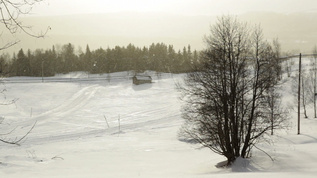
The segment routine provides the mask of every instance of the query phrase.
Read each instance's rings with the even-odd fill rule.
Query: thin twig
[[[19,143],[27,137],[31,132],[34,128],[37,122],[38,121],[36,121],[27,133],[19,139],[17,139],[14,141],[9,141],[4,139],[0,139],[1,142],[8,144],[17,145],[21,145]]]
[[[104,118],[107,124],[108,128],[110,128],[106,117],[104,114]]]

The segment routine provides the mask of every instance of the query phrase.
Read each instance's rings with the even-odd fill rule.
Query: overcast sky
[[[32,26],[35,32],[46,30],[48,26],[52,28],[44,39],[35,39],[19,33],[22,37],[13,36],[13,38],[17,38],[22,41],[9,50],[16,51],[22,48],[30,49],[43,48],[49,48],[53,45],[71,43],[77,46],[85,47],[88,43],[92,49],[111,47],[116,45],[125,46],[130,43],[140,46],[146,46],[152,43],[161,42],[174,45],[175,49],[181,49],[189,44],[195,49],[200,49],[204,48],[203,37],[209,30],[209,25],[215,22],[216,17],[222,15],[238,15],[248,22],[261,24],[264,30],[267,40],[278,37],[282,45],[282,49],[288,50],[297,49],[310,49],[316,43],[317,37],[317,18],[315,18],[317,11],[317,0],[44,0],[42,3],[36,4],[31,13],[26,15],[34,18],[24,19],[25,24]],[[0,42],[5,43],[4,37],[11,37],[8,35],[0,37]],[[305,17],[300,13],[292,14],[296,12],[305,12]],[[307,14],[306,12],[314,12],[314,14]]]
[[[238,14],[253,11],[267,11],[287,13],[306,11],[317,11],[317,0],[46,0],[35,7],[33,10],[34,15],[56,15],[75,14],[98,13],[105,13],[129,11],[136,12],[155,12],[188,15],[207,15],[230,14]]]

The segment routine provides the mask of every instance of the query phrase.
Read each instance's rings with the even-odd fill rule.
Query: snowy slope
[[[0,127],[1,133],[8,133],[11,129],[17,128],[9,135],[1,135],[2,138],[14,140],[16,136],[23,135],[36,122],[35,128],[23,143],[19,146],[0,143],[0,177],[63,177],[67,178],[88,177],[256,177],[300,177],[315,177],[317,173],[317,119],[311,118],[302,120],[302,135],[296,135],[296,111],[292,111],[289,129],[272,137],[272,142],[260,144],[259,148],[263,149],[273,157],[273,162],[264,152],[255,149],[252,160],[240,160],[230,169],[219,169],[215,167],[216,163],[223,161],[224,157],[217,155],[206,149],[199,149],[199,146],[182,142],[177,139],[178,131],[182,123],[181,114],[181,103],[178,92],[175,88],[175,83],[182,80],[183,75],[163,74],[159,77],[152,73],[154,83],[134,86],[126,72],[110,74],[110,82],[108,75],[92,75],[88,76],[82,73],[76,73],[47,78],[41,83],[42,78],[30,78],[24,77],[4,79],[5,97],[7,101],[18,98],[15,104],[0,107],[0,113],[5,118]],[[285,98],[291,97],[289,92],[285,92]],[[284,87],[289,88],[291,83],[287,82]],[[284,105],[293,105],[291,101]]]

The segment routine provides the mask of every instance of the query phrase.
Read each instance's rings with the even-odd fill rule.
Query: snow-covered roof
[[[138,80],[152,80],[151,76],[141,75],[135,75],[134,77]]]

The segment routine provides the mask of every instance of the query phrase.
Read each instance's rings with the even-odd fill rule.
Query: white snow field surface
[[[19,139],[35,124],[34,130],[18,145],[0,143],[0,177],[6,178],[37,177],[41,178],[52,177],[77,178],[104,177],[238,177],[255,177],[259,178],[276,177],[280,178],[299,177],[317,177],[317,119],[313,119],[313,107],[309,106],[309,113],[311,118],[301,120],[301,135],[297,135],[297,113],[295,109],[291,112],[288,130],[278,132],[273,136],[267,136],[270,142],[258,143],[260,150],[255,148],[250,159],[239,158],[231,168],[218,168],[214,166],[226,159],[196,144],[182,142],[178,138],[178,132],[182,124],[180,94],[176,87],[175,83],[180,82],[185,74],[162,74],[158,76],[152,71],[153,84],[133,85],[129,74],[125,72],[101,75],[88,75],[84,73],[75,73],[47,78],[38,78],[22,77],[4,78],[2,87],[6,90],[2,96],[2,102],[8,103],[12,100],[16,100],[14,104],[0,106],[1,119],[0,132],[1,139],[12,141]],[[286,82],[283,87],[285,100],[282,105],[296,108],[296,103],[291,93],[290,82]]]

